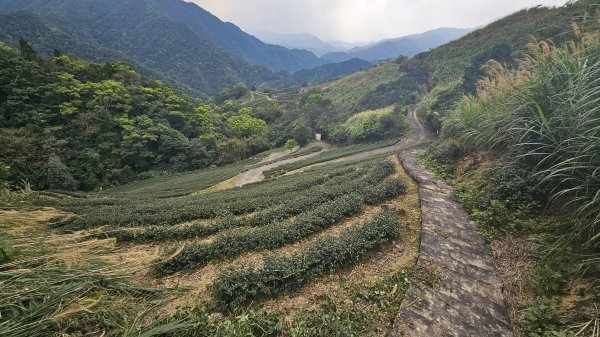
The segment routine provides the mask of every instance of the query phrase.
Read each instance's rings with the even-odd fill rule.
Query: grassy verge
[[[470,214],[490,247],[502,278],[504,293],[516,334],[523,337],[574,336],[580,329],[584,336],[593,336],[593,326],[600,322],[600,311],[593,305],[600,300],[600,286],[597,282],[597,266],[581,266],[582,249],[578,246],[561,244],[561,237],[564,233],[556,228],[564,228],[572,219],[559,211],[543,207],[543,195],[527,177],[527,172],[516,167],[507,170],[500,158],[483,153],[465,153],[456,149],[456,144],[439,143],[420,157],[431,169],[455,186],[454,196]]]

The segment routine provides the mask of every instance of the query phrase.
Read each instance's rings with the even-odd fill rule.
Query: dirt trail
[[[276,161],[284,157],[292,154],[298,151],[301,147],[297,146],[292,149],[279,152],[272,153],[263,159],[257,164],[259,165],[268,164],[274,161]]]
[[[403,150],[427,142],[431,140],[431,137],[420,123],[416,115],[417,111],[416,107],[412,107],[409,109],[408,116],[410,121],[412,132],[410,136],[396,144],[389,146],[358,153],[323,163],[320,163],[316,165],[355,160],[366,158],[374,155]]]
[[[366,151],[305,167],[299,170],[303,170],[309,167],[319,166],[331,163],[361,159],[375,155],[399,151],[427,142],[431,139],[431,135],[428,134],[418,120],[416,114],[416,107],[410,107],[408,114],[412,130],[411,136],[393,145]],[[331,148],[330,144],[323,142],[316,142],[313,146],[320,146],[324,149],[318,152],[312,153],[306,155],[274,162],[251,169],[236,176],[210,189],[211,191],[243,186],[252,183],[257,182],[261,180],[265,171],[271,170],[284,165],[304,160],[318,155]],[[287,151],[279,154],[274,154],[268,160],[275,160],[289,154]]]
[[[278,167],[287,164],[292,163],[310,158],[329,150],[332,146],[329,144],[321,141],[313,143],[313,146],[321,146],[323,150],[314,153],[310,153],[305,155],[293,158],[286,159],[251,169],[238,175],[239,176],[234,177],[234,185],[237,187],[243,186],[251,183],[260,181],[262,177],[264,172]],[[282,156],[276,156],[270,160],[275,160],[289,154],[287,151],[284,151]]]
[[[292,174],[303,171],[309,168],[333,163],[356,160],[367,158],[374,155],[389,153],[408,149],[415,146],[426,143],[431,141],[433,136],[424,129],[417,117],[417,110],[414,106],[409,109],[408,115],[412,131],[411,135],[407,138],[393,145],[365,151],[328,161],[307,166],[294,171],[291,171],[285,174]]]

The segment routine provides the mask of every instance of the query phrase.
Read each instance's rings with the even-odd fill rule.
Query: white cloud
[[[225,21],[234,23],[249,33],[265,31],[281,33],[299,33],[308,32],[327,40],[340,40],[353,42],[362,41],[370,41],[401,36],[441,27],[474,27],[484,25],[518,10],[540,4],[552,6],[560,6],[567,0],[185,0],[194,2]]]

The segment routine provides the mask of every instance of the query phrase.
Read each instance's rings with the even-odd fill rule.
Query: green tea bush
[[[231,308],[244,304],[253,299],[268,298],[297,288],[313,278],[357,262],[369,251],[377,248],[398,237],[399,233],[397,215],[390,213],[380,213],[372,219],[361,224],[355,225],[338,235],[324,237],[305,246],[291,255],[283,254],[276,254],[265,256],[262,268],[251,264],[244,264],[236,265],[225,270],[218,276],[213,285],[213,295],[218,304],[227,308]]]
[[[405,193],[406,189],[406,185],[401,181],[397,179],[387,179],[377,184],[367,187],[362,194],[364,198],[366,204],[373,205],[379,204],[385,201],[393,198]]]
[[[311,188],[323,184],[334,177],[351,173],[355,168],[342,167],[331,172],[317,171],[310,174],[287,177],[283,178],[279,181],[252,184],[239,188],[213,193],[163,199],[150,198],[121,200],[74,200],[61,209],[74,211],[80,214],[56,225],[71,229],[78,229],[105,226],[123,227],[165,225],[170,225],[198,219],[209,219],[222,216],[248,214],[281,205],[290,199],[309,193]]]
[[[289,215],[297,214],[296,218],[290,221],[285,220],[285,215],[279,221],[269,222],[273,213],[264,220],[253,224],[255,228],[250,228],[252,224],[248,223],[244,228],[224,230],[220,233],[209,243],[193,243],[187,246],[177,255],[166,261],[158,263],[154,268],[156,275],[162,275],[190,269],[204,265],[211,260],[235,256],[251,250],[277,248],[287,244],[292,243],[332,225],[346,217],[359,213],[363,203],[376,204],[397,196],[405,192],[405,184],[395,179],[383,180],[396,170],[394,164],[388,161],[383,161],[369,167],[362,176],[349,180],[347,176],[341,176],[331,180],[335,182],[314,190],[299,199],[292,199],[288,205]],[[215,229],[199,226],[194,233],[188,232],[184,229],[172,231],[173,235],[167,230],[158,232],[167,237],[180,237],[180,235],[197,234],[204,234]],[[235,221],[221,225],[221,229],[232,225],[244,225],[243,221],[238,223]],[[156,235],[149,231],[148,236],[153,239]]]
[[[240,227],[256,227],[265,225],[275,221],[279,221],[306,211],[341,195],[350,193],[359,187],[357,183],[343,184],[349,181],[359,182],[363,172],[353,169],[347,174],[335,177],[320,185],[316,185],[308,189],[300,193],[291,193],[287,197],[287,202],[257,212],[250,215],[240,217],[228,216],[216,218],[209,223],[203,222],[198,222],[188,225],[174,228],[169,226],[155,226],[146,228],[142,231],[118,230],[101,233],[101,237],[116,237],[118,242],[145,242],[167,240],[186,239],[210,235],[229,229]]]
[[[394,165],[388,161],[383,161],[374,164],[370,163],[358,168],[354,166],[338,169],[325,176],[317,175],[314,180],[302,180],[289,185],[290,193],[286,195],[284,201],[273,202],[273,206],[246,216],[236,217],[230,214],[215,218],[212,222],[198,222],[179,227],[161,226],[151,226],[141,230],[118,230],[107,231],[94,237],[116,237],[118,242],[147,242],[168,240],[187,239],[215,234],[225,230],[240,227],[257,227],[266,225],[273,222],[282,221],[287,218],[306,212],[328,201],[353,192],[364,196],[366,204],[375,204],[396,196],[404,192],[401,181],[380,183],[380,181],[395,171]],[[262,191],[260,195],[252,196],[256,198],[263,198]],[[274,185],[279,182],[270,182]]]
[[[323,204],[313,210],[303,213],[290,222],[275,223],[257,228],[228,231],[218,235],[211,243],[196,243],[188,245],[177,255],[168,260],[155,265],[154,272],[158,275],[170,274],[179,271],[191,269],[205,264],[214,259],[235,256],[247,251],[262,249],[274,249],[296,241],[336,223],[346,217],[359,213],[362,207],[363,199],[359,195],[349,194]]]

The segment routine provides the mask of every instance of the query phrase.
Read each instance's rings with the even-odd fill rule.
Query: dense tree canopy
[[[218,105],[192,98],[160,82],[144,78],[132,67],[125,63],[91,64],[69,56],[62,56],[58,53],[53,59],[45,60],[22,39],[19,52],[0,43],[0,165],[2,169],[2,179],[13,186],[25,180],[37,188],[68,189],[93,189],[130,180],[140,173],[150,171],[196,169],[217,163],[238,160],[269,147],[267,123],[253,116],[252,109],[242,109],[230,100]]]

